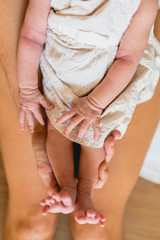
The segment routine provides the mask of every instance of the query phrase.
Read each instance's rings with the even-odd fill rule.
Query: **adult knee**
[[[75,227],[74,225],[73,236],[74,234],[74,240],[110,240],[109,235],[108,237],[108,233],[107,233],[105,228],[102,228],[98,226],[93,225],[91,226],[87,225],[89,224],[85,225],[81,225],[83,226],[79,225],[78,227],[77,223]]]
[[[23,239],[24,240],[29,240],[27,239],[33,240],[31,239],[38,240],[47,240],[52,237],[54,229],[53,224],[53,219],[43,216],[42,217],[39,213],[38,216],[27,216],[24,218],[20,219],[16,222],[15,229],[16,239],[19,240]]]

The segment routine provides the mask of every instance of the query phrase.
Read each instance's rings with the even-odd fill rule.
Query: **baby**
[[[48,116],[47,125],[47,137],[46,146],[47,152],[52,168],[60,189],[59,193],[54,193],[40,203],[44,206],[43,214],[61,212],[66,214],[75,210],[75,220],[80,224],[90,223],[91,224],[99,224],[104,228],[105,221],[105,217],[95,209],[91,198],[98,176],[98,167],[104,159],[104,149],[102,144],[111,130],[102,134],[103,126],[107,126],[105,119],[109,119],[105,113],[108,107],[113,101],[127,86],[135,73],[147,43],[151,29],[155,19],[158,8],[158,0],[113,1],[109,0],[72,1],[30,0],[22,28],[20,33],[17,60],[17,70],[20,92],[19,96],[20,100],[20,129],[24,129],[25,118],[26,118],[31,132],[34,133],[34,117],[38,120],[40,124],[45,125],[40,110],[40,104],[44,107]],[[125,22],[121,23],[121,29],[117,26],[117,33],[110,42],[103,31],[107,31],[105,19],[105,11],[109,13],[116,5],[120,12],[120,6],[127,11],[127,7],[131,8],[130,14]],[[73,146],[73,141],[81,143],[81,149],[78,180],[78,187],[74,177]],[[38,73],[39,61],[41,64],[41,68],[43,76],[44,97],[38,89]],[[100,25],[91,25],[90,20],[97,21],[102,20]],[[75,38],[75,31],[82,26],[82,31],[79,31]],[[109,52],[112,53],[112,58],[108,57]],[[124,10],[120,16],[124,17]],[[110,23],[110,29],[113,23]],[[89,77],[86,75],[89,71]],[[117,20],[121,22],[121,18]]]

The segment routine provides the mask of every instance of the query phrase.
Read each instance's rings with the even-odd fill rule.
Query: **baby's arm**
[[[33,114],[43,126],[44,122],[39,109],[40,105],[47,108],[51,108],[51,104],[48,103],[38,89],[38,70],[41,53],[43,45],[45,41],[46,36],[47,22],[50,6],[50,0],[30,0],[26,13],[25,17],[24,22],[21,29],[19,39],[17,57],[17,73],[18,81],[20,89],[20,104],[21,108],[20,113],[20,123],[21,129],[24,129],[24,121],[26,116],[30,127],[32,133],[34,128],[34,123]]]
[[[126,87],[133,76],[142,57],[149,37],[150,32],[155,20],[158,8],[158,0],[142,0],[140,5],[136,13],[135,13],[129,26],[125,32],[122,38],[119,48],[117,52],[116,58],[110,69],[106,75],[101,83],[88,95],[88,98],[95,106],[105,108],[113,100],[117,97],[122,90]]]

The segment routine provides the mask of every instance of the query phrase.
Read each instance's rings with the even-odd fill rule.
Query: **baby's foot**
[[[88,194],[84,193],[80,193],[79,195],[78,193],[78,199],[75,208],[75,217],[74,217],[77,222],[77,223],[82,224],[87,224],[85,223],[93,224],[97,224],[99,223],[101,227],[104,227],[105,223],[105,217],[101,214],[96,211],[93,205],[91,198]]]
[[[72,186],[64,186],[61,190],[60,192],[51,194],[51,196],[50,196],[45,199],[41,201],[41,205],[44,206],[43,211],[42,209],[42,214],[45,215],[49,212],[52,213],[62,213],[66,214],[70,213],[74,210],[76,198],[77,197],[77,193],[76,184],[74,187],[74,185]]]

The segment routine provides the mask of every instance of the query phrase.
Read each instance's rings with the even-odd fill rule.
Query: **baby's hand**
[[[20,112],[19,117],[20,129],[23,130],[24,130],[25,118],[27,119],[30,130],[30,132],[34,133],[34,127],[35,125],[34,120],[34,116],[42,126],[43,124],[44,126],[44,121],[42,115],[41,116],[40,105],[47,109],[50,109],[54,107],[54,105],[48,102],[41,93],[38,88],[33,89],[31,88],[20,88],[19,95]]]
[[[66,128],[63,134],[66,135],[70,133],[73,128],[81,122],[82,122],[78,133],[77,138],[80,139],[83,137],[89,126],[89,125],[93,125],[94,131],[94,140],[96,141],[98,140],[100,136],[99,119],[100,116],[103,110],[102,108],[99,108],[94,105],[88,100],[87,96],[79,98],[78,98],[74,101],[72,105],[72,109],[66,113],[62,115],[59,119],[57,119],[56,123],[59,124],[73,117],[74,117],[69,123]]]

